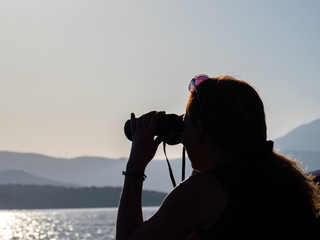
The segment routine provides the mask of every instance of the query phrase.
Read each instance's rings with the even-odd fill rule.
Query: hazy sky
[[[128,156],[130,145],[123,133],[123,125],[132,111],[138,115],[151,110],[165,110],[170,113],[184,113],[186,100],[189,94],[187,87],[191,78],[198,73],[215,75],[228,74],[246,80],[258,90],[265,104],[270,140],[280,136],[301,124],[320,118],[320,81],[318,73],[320,64],[320,1],[302,0],[232,1],[144,0],[139,1],[55,0],[49,1],[0,0],[0,150],[41,153],[57,157],[71,157],[89,155],[117,158]],[[168,150],[170,158],[180,156],[180,146]],[[157,158],[164,158],[161,149]]]

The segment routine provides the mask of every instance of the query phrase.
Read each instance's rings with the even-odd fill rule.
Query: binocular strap
[[[176,185],[176,183],[171,166],[166,153],[166,144],[167,143],[163,142],[163,148],[166,159],[166,160],[168,167],[170,177],[173,187],[173,189]],[[185,178],[185,149],[183,146],[182,159],[182,182]]]

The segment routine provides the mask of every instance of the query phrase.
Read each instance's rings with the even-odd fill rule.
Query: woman
[[[141,207],[141,195],[145,168],[154,156],[161,139],[154,138],[157,122],[164,112],[151,112],[138,118],[131,114],[131,129],[133,136],[132,148],[125,172],[125,180],[119,206],[117,225],[117,240],[128,239],[187,239],[218,239],[241,238],[270,239],[281,237],[315,235],[320,228],[318,223],[320,199],[318,187],[314,184],[312,176],[306,176],[296,162],[273,151],[273,141],[267,141],[265,117],[263,103],[255,90],[247,83],[228,76],[211,78],[206,75],[198,75],[191,80],[189,87],[191,93],[188,101],[184,120],[185,128],[182,139],[193,168],[197,173],[185,180],[170,192],[159,209],[150,219],[143,221]]]

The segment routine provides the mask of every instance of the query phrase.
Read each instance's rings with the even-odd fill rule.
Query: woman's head
[[[188,101],[186,112],[186,127],[183,142],[186,142],[194,160],[192,163],[199,170],[207,169],[208,164],[200,158],[197,158],[201,144],[195,137],[198,128],[203,125],[204,131],[208,132],[208,137],[212,139],[214,152],[222,155],[231,156],[238,156],[244,161],[248,163],[261,163],[259,173],[269,178],[270,182],[274,182],[285,189],[292,194],[306,200],[310,205],[317,216],[320,216],[320,187],[313,182],[314,177],[310,175],[306,176],[302,168],[297,162],[271,150],[271,146],[267,143],[265,116],[263,103],[255,89],[245,82],[228,76],[223,76],[215,78],[210,78],[206,80],[200,81],[196,87],[197,91],[192,91]],[[257,155],[264,152],[272,153],[262,156],[260,161],[255,162]],[[204,148],[200,149],[204,151],[207,146],[203,143]]]
[[[196,87],[197,93],[192,91],[187,104],[187,114],[194,123],[199,119],[203,122],[204,126],[211,136],[213,141],[217,147],[224,151],[237,155],[244,154],[247,152],[256,151],[266,142],[266,128],[264,108],[263,104],[257,92],[247,83],[229,76],[222,76],[215,78],[210,78],[202,82]]]

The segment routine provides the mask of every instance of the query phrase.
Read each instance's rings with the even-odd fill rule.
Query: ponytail
[[[296,161],[288,157],[274,151],[267,155],[262,163],[263,165],[262,167],[272,179],[274,181],[278,184],[294,193],[307,201],[318,218],[320,215],[320,188],[319,183],[316,183],[315,176],[310,174],[306,174],[304,170],[300,164]]]

